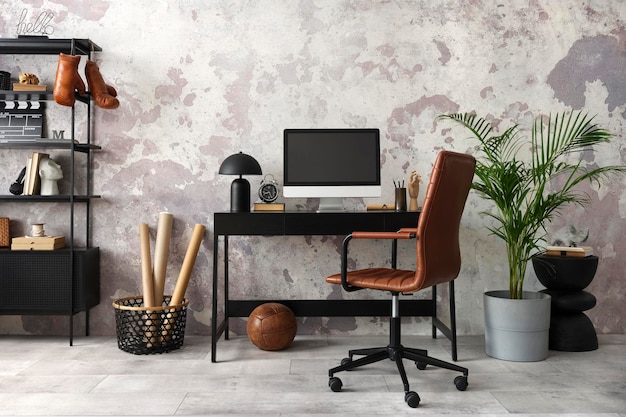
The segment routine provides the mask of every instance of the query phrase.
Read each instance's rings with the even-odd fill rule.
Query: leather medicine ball
[[[247,324],[247,331],[249,339],[254,345],[263,350],[274,351],[284,349],[290,345],[295,337],[297,330],[297,321],[295,316],[289,308],[279,303],[265,303],[255,308],[249,316]]]

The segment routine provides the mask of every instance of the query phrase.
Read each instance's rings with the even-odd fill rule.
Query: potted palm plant
[[[485,293],[485,341],[487,354],[500,359],[519,361],[533,361],[545,359],[548,353],[548,337],[550,318],[550,297],[540,292],[524,291],[524,280],[529,260],[542,249],[547,224],[568,204],[587,205],[590,197],[576,186],[585,181],[599,182],[610,173],[626,171],[624,166],[589,167],[582,159],[582,153],[591,150],[596,145],[609,142],[612,135],[594,122],[594,118],[582,112],[564,112],[552,116],[535,118],[529,140],[522,133],[518,124],[514,125],[497,135],[490,122],[473,114],[448,114],[439,117],[454,122],[466,128],[478,142],[475,149],[478,153],[473,188],[484,198],[492,201],[495,209],[484,213],[492,219],[494,224],[489,230],[505,242],[509,271],[509,289],[501,291],[489,291]]]

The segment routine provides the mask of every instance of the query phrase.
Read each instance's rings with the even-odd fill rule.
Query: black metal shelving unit
[[[101,197],[92,193],[92,152],[101,148],[92,143],[92,100],[88,93],[84,95],[76,94],[77,104],[71,108],[71,138],[63,140],[49,139],[25,140],[10,140],[0,143],[0,151],[29,148],[66,150],[71,154],[70,193],[66,195],[45,196],[37,195],[0,195],[0,202],[35,203],[65,203],[69,205],[70,235],[65,249],[50,251],[24,251],[0,250],[0,314],[29,315],[67,315],[69,319],[69,345],[73,344],[73,316],[80,312],[85,312],[85,334],[89,335],[89,310],[99,304],[100,293],[99,248],[91,246],[90,226],[91,218],[91,200]],[[61,53],[91,57],[93,52],[102,51],[100,47],[88,39],[50,39],[46,37],[27,37],[0,40],[0,55],[57,55]],[[0,101],[55,101],[50,92],[32,92],[0,90]],[[85,247],[75,247],[74,231],[76,219],[75,204],[84,204]],[[86,105],[86,138],[82,143],[75,140],[76,105]],[[84,154],[87,159],[86,168],[83,173],[86,177],[84,193],[76,194],[76,154]]]
[[[52,55],[62,53],[74,55],[85,55],[90,56],[92,52],[99,52],[103,50],[89,39],[68,38],[70,39],[52,39],[46,36],[21,36],[17,38],[8,38],[0,39],[0,53],[5,54],[40,55]]]

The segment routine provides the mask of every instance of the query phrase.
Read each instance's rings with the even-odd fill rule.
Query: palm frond
[[[582,182],[589,181],[599,184],[614,173],[626,173],[626,166],[613,165],[591,169],[584,165],[581,154],[599,144],[609,142],[612,135],[593,122],[594,118],[583,112],[555,114],[536,118],[532,126],[530,144],[520,135],[519,125],[514,125],[499,135],[494,135],[492,125],[484,119],[469,113],[442,115],[438,118],[451,120],[469,130],[480,145],[472,188],[478,192],[480,196],[493,202],[496,211],[482,212],[494,221],[494,226],[489,228],[490,232],[505,242],[510,274],[509,281],[511,297],[521,298],[524,278],[528,261],[539,248],[539,244],[545,238],[546,226],[568,204],[587,205],[590,200],[589,195],[575,188]],[[559,189],[549,190],[555,179],[564,181]],[[529,162],[521,157],[527,148],[531,153]],[[573,162],[567,161],[575,155],[579,158]]]

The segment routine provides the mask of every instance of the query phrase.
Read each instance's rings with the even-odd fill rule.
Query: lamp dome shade
[[[226,158],[222,163],[219,170],[219,174],[232,175],[261,175],[262,171],[260,166],[256,159],[249,155],[240,152]]]

